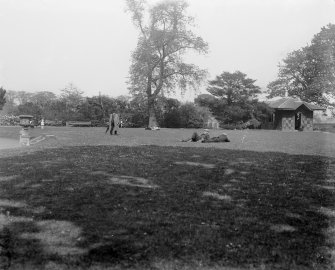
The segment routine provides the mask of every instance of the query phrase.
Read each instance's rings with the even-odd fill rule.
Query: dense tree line
[[[43,118],[48,121],[63,124],[67,121],[91,121],[96,125],[105,125],[111,113],[116,112],[121,116],[125,125],[129,127],[146,127],[148,122],[147,105],[146,97],[142,95],[110,97],[105,95],[101,95],[89,97],[84,97],[82,91],[72,84],[70,84],[62,90],[60,95],[58,96],[51,92],[45,91],[33,93],[22,91],[14,91],[1,89],[5,94],[3,100],[6,101],[0,114],[3,116],[8,115],[16,116],[24,114],[28,114],[33,116],[37,123]],[[157,116],[157,122],[160,127],[168,127],[175,128],[184,127],[201,128],[210,114],[208,109],[197,106],[191,102],[184,104],[175,99],[159,96],[155,105],[155,113]]]
[[[6,96],[6,90],[2,87],[0,87],[0,110],[2,109],[6,102],[5,94]]]

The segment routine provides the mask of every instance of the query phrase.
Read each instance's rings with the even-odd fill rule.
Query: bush
[[[45,126],[65,126],[66,124],[66,122],[65,121],[55,120],[45,120]]]
[[[202,107],[196,106],[192,103],[186,103],[182,105],[181,105],[179,110],[180,116],[180,127],[185,128],[201,128],[204,126],[204,122],[208,117],[209,113],[208,109]]]
[[[18,116],[10,115],[2,115],[4,116],[0,116],[0,126],[16,126],[20,124],[20,120]]]

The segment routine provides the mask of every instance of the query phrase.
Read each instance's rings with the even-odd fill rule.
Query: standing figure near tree
[[[193,51],[205,55],[208,51],[208,44],[199,36],[193,31],[194,25],[194,21],[187,11],[188,4],[184,0],[174,1],[160,1],[152,6],[144,0],[127,0],[127,10],[131,13],[133,22],[139,32],[138,41],[136,48],[133,52],[128,81],[130,93],[136,95],[143,95],[147,101],[147,111],[148,121],[147,130],[158,130],[158,123],[155,110],[158,97],[164,92],[165,94],[174,93],[174,89],[180,89],[182,92],[190,89],[197,90],[201,84],[207,77],[207,71],[198,67],[191,63],[187,63],[185,59],[188,51]]]
[[[109,124],[107,128],[106,133],[107,133],[109,129],[110,131],[110,135],[115,135],[113,134],[117,135],[119,128],[119,124],[120,120],[119,119],[119,115],[115,113],[112,113],[111,115],[110,113]]]

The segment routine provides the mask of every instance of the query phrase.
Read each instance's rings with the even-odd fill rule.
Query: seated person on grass
[[[208,130],[204,130],[204,132],[199,135],[197,134],[199,133],[195,132],[193,133],[191,138],[185,139],[181,141],[183,142],[201,142],[205,139],[209,139],[209,135]]]

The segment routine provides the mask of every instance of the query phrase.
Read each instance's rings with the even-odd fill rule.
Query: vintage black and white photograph
[[[0,270],[328,270],[335,269],[335,0],[0,0]]]

